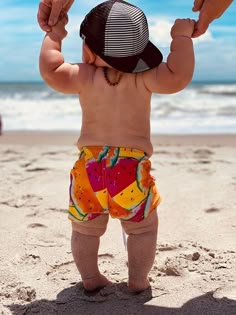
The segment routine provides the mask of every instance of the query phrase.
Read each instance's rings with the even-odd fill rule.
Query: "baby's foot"
[[[129,290],[133,293],[139,293],[149,288],[150,288],[150,283],[148,279],[140,280],[134,279],[130,279],[128,282],[128,286]]]
[[[87,279],[84,279],[83,281],[83,285],[85,289],[85,290],[89,291],[93,291],[99,289],[101,289],[108,285],[111,285],[112,283],[111,281],[106,278],[106,277],[101,274],[98,275]]]

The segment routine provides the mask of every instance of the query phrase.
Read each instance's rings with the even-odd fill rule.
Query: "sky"
[[[42,81],[38,69],[38,59],[41,45],[44,34],[39,27],[37,21],[37,13],[39,0],[0,0],[0,28],[1,32],[0,51],[0,82],[17,82]],[[195,57],[196,63],[193,81],[236,81],[236,4],[235,0],[221,18],[213,22],[206,33],[199,38],[194,40]],[[162,52],[165,60],[169,52],[170,36],[170,30],[173,23],[176,18],[187,18],[198,19],[198,13],[192,13],[193,0],[132,0],[131,2],[141,8],[146,14],[150,30],[150,39]],[[81,62],[81,40],[79,36],[79,26],[85,14],[90,11],[93,7],[101,2],[96,0],[75,0],[75,1],[69,13],[69,23],[67,26],[68,35],[63,42],[63,54],[67,62]]]

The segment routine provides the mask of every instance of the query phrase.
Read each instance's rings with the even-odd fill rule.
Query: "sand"
[[[127,274],[127,255],[124,245],[119,221],[110,219],[107,233],[102,237],[99,258],[100,270],[115,283],[90,296],[84,292],[79,274],[73,262],[70,246],[70,224],[67,215],[69,172],[77,156],[75,144],[77,135],[68,133],[35,133],[9,132],[0,136],[0,167],[1,171],[0,208],[0,314],[28,314],[63,314],[67,315],[86,314],[193,314],[236,315],[236,135],[168,136],[153,137],[154,149],[152,160],[152,168],[163,200],[158,209],[160,223],[155,263],[150,274],[152,288],[137,295],[131,295],[126,288]]]

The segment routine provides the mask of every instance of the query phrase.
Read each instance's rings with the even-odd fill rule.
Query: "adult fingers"
[[[69,21],[68,15],[69,14],[65,13],[62,20],[63,20],[64,25],[67,25]]]
[[[193,6],[192,10],[193,12],[197,12],[201,10],[202,6],[203,6],[204,0],[195,0]]]
[[[68,0],[63,7],[66,13],[67,12],[68,12],[74,2],[74,0]]]
[[[45,31],[50,31],[52,27],[48,26],[48,19],[50,14],[51,8],[43,2],[40,2],[38,11],[37,18],[40,28]]]
[[[58,21],[60,15],[62,11],[64,2],[63,0],[52,0],[53,2],[51,9],[50,16],[49,15],[48,25],[50,26],[54,26]]]
[[[64,15],[65,11],[67,13],[72,5],[74,1],[75,0],[50,0],[54,2],[53,3],[51,10],[49,19],[48,24],[51,26],[55,25],[57,23],[60,16]]]
[[[202,18],[201,16],[197,22],[196,22],[193,34],[192,35],[193,39],[194,38],[198,37],[202,35],[207,31],[209,24],[208,20],[205,19],[204,16]]]

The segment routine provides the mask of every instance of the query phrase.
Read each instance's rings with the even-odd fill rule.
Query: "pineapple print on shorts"
[[[69,211],[69,219],[76,221],[86,221],[91,220],[102,214],[109,214],[114,218],[139,222],[149,215],[157,206],[160,202],[160,197],[154,182],[154,178],[150,175],[151,163],[143,151],[133,149],[110,147],[106,146],[104,147],[84,147],[81,151],[79,159],[76,162],[71,172],[70,198]]]

